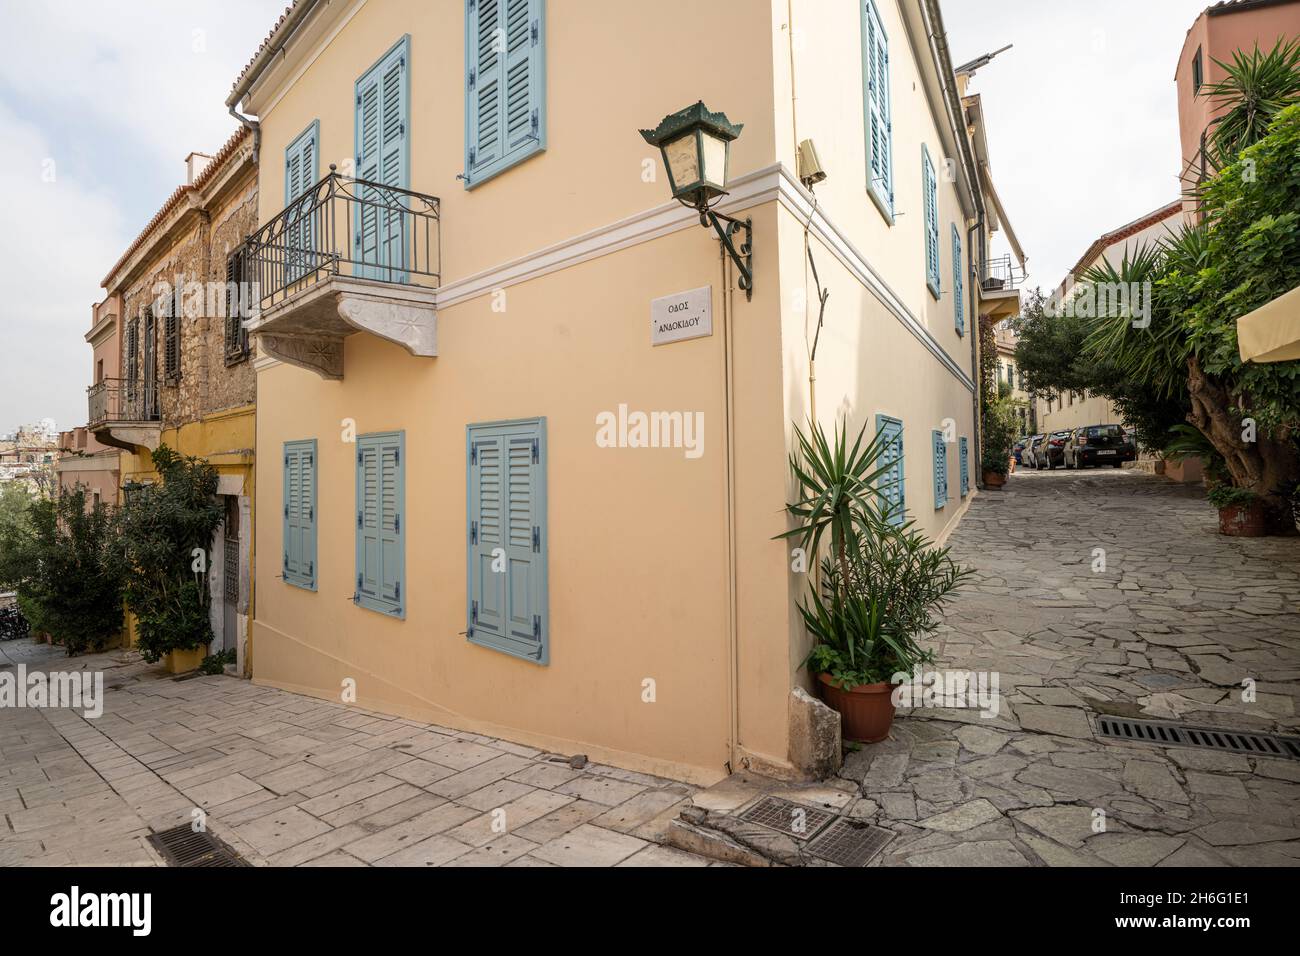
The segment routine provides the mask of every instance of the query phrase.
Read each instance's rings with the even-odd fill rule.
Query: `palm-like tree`
[[[1300,100],[1300,37],[1284,42],[1281,38],[1268,53],[1262,53],[1257,43],[1252,51],[1234,50],[1231,63],[1213,60],[1227,74],[1221,81],[1203,86],[1199,95],[1210,97],[1217,109],[1226,107],[1226,111],[1211,121],[1207,158],[1219,169],[1229,165],[1242,150],[1262,139],[1278,114],[1288,106]]]

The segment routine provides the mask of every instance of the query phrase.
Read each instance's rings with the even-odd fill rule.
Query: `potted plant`
[[[1219,532],[1224,535],[1253,537],[1267,535],[1267,525],[1263,498],[1248,489],[1234,487],[1226,483],[1216,483],[1207,491],[1207,498],[1219,511]]]
[[[993,450],[985,450],[981,462],[983,482],[990,489],[999,489],[1005,484],[1009,470],[1009,458]]]
[[[1015,401],[1009,397],[1002,397],[988,403],[984,408],[983,421],[981,467],[985,486],[992,489],[1000,488],[1004,485],[1009,471],[1013,447],[1019,426]]]
[[[198,668],[213,637],[210,624],[210,598],[206,575],[211,540],[222,519],[223,510],[217,497],[218,475],[211,463],[189,456],[182,456],[164,445],[152,452],[152,461],[161,481],[138,488],[120,508],[121,556],[126,581],[125,594],[127,608],[134,617],[136,643],[143,658],[151,663],[161,660],[173,674]]]
[[[798,607],[814,644],[803,665],[817,677],[824,701],[840,713],[842,737],[871,743],[887,737],[894,714],[892,677],[933,659],[919,642],[935,628],[932,613],[969,572],[952,563],[947,550],[931,548],[929,540],[890,507],[886,493],[893,466],[884,456],[888,446],[882,432],[864,446],[865,426],[850,449],[843,425],[837,428],[832,446],[818,425],[812,425],[810,438],[796,428],[798,447],[790,462],[801,496],[786,508],[797,524],[778,538],[796,538],[808,555],[819,556],[822,539],[829,535],[830,551],[815,564],[821,577],[810,582],[808,599]]]

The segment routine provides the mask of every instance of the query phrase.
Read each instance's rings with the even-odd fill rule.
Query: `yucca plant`
[[[828,439],[819,423],[810,423],[808,435],[795,425],[797,448],[790,456],[790,466],[798,486],[798,500],[786,506],[796,526],[776,536],[780,539],[795,538],[813,562],[818,560],[822,541],[829,535],[830,550],[842,577],[847,578],[847,556],[861,526],[867,521],[889,517],[881,492],[893,463],[884,461],[888,443],[885,433],[879,432],[865,444],[866,426],[861,429],[850,448],[846,423],[842,420],[835,428],[832,441]]]
[[[937,611],[973,571],[955,564],[946,548],[938,548],[910,522],[900,527],[868,515],[842,561],[823,560],[824,587],[811,586],[809,598],[798,607],[806,627],[816,642],[804,663],[812,673],[826,673],[837,687],[890,682],[895,674],[912,672],[917,665],[933,661],[933,653],[919,644],[937,628]]]
[[[1280,38],[1269,52],[1263,53],[1257,43],[1252,51],[1234,50],[1231,63],[1213,60],[1226,74],[1223,80],[1202,87],[1200,95],[1209,97],[1217,108],[1226,108],[1225,112],[1211,121],[1207,158],[1219,169],[1235,161],[1241,151],[1264,138],[1273,122],[1286,107],[1300,101],[1300,37],[1285,41]]]

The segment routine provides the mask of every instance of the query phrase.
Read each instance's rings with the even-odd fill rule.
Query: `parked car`
[[[1035,448],[1035,467],[1041,469],[1053,470],[1056,466],[1065,464],[1064,453],[1065,445],[1071,433],[1069,429],[1055,431],[1047,435]]]
[[[1131,438],[1119,424],[1084,426],[1073,430],[1066,445],[1064,459],[1067,468],[1080,468],[1092,465],[1110,464],[1114,467],[1120,467],[1126,462],[1136,460],[1136,447]]]
[[[1026,467],[1036,467],[1035,456],[1036,449],[1041,441],[1046,437],[1042,434],[1036,434],[1027,437],[1024,442],[1021,452],[1021,463]]]

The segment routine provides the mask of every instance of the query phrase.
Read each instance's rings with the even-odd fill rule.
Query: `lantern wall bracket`
[[[715,212],[711,209],[700,210],[700,224],[705,227],[712,225],[730,258],[740,273],[738,284],[745,293],[747,301],[752,299],[753,280],[752,267],[752,221],[748,218],[741,220]],[[737,251],[731,237],[743,231],[744,238]]]

